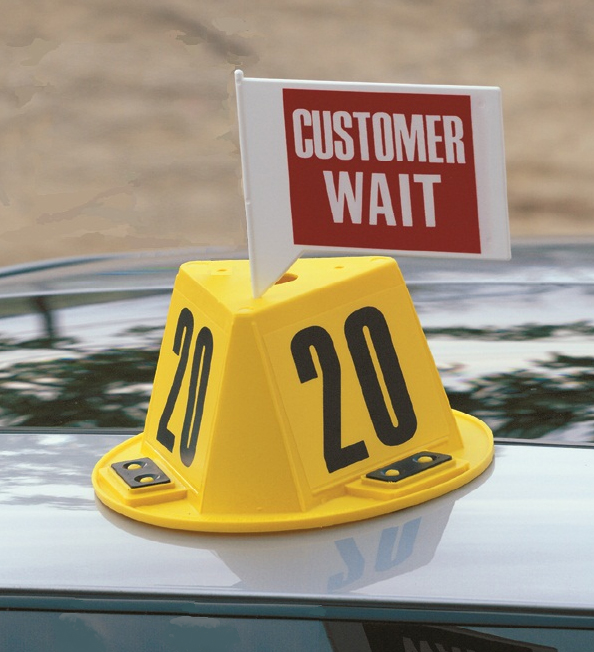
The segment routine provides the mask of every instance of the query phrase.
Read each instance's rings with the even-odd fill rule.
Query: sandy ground
[[[384,0],[376,2],[312,0],[246,2],[241,0],[0,0],[0,265],[36,259],[126,250],[198,245],[244,245],[245,229],[232,71],[240,66],[248,76],[394,82],[496,85],[503,90],[510,216],[513,235],[594,235],[594,4],[589,0]]]

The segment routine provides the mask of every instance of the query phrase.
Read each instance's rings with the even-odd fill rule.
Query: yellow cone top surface
[[[110,507],[133,518],[166,527],[214,531],[256,531],[307,528],[360,519],[413,505],[465,484],[488,467],[493,451],[492,434],[483,422],[451,410],[404,281],[394,260],[385,257],[300,259],[282,279],[259,299],[252,298],[248,261],[190,262],[181,267],[174,288],[144,432],[112,450],[97,465],[92,478],[98,495]]]

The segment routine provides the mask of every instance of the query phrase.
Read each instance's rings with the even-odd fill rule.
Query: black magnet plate
[[[367,478],[393,483],[398,482],[406,478],[410,477],[441,464],[452,459],[451,455],[437,453],[428,451],[422,451],[367,474]],[[423,458],[432,458],[426,460]]]
[[[111,466],[115,471],[126,483],[132,489],[147,487],[170,483],[170,478],[149,458],[139,458],[123,462],[113,463]]]

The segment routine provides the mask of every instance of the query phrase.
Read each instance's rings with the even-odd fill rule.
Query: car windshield
[[[517,627],[465,628],[417,624],[301,620],[254,618],[222,618],[153,614],[74,613],[42,612],[6,611],[1,618],[7,649],[25,646],[32,652],[48,648],[66,650],[115,651],[130,647],[138,647],[149,652],[162,650],[162,641],[166,639],[169,652],[182,652],[200,647],[215,652],[239,652],[243,650],[273,650],[282,647],[290,652],[298,652],[314,649],[323,652],[348,652],[355,649],[364,652],[422,652],[436,650],[476,650],[480,652],[571,652],[592,646],[594,633],[588,630]]]
[[[502,263],[399,260],[453,408],[484,418],[498,437],[583,443],[594,441],[594,355],[594,219],[592,156],[594,84],[588,83],[593,42],[590,34],[594,5],[586,0],[478,3],[401,0],[375,3],[302,2],[298,3],[131,0],[123,4],[94,0],[75,6],[62,0],[50,3],[19,2],[5,8],[1,27],[3,96],[0,126],[3,160],[0,187],[2,267],[0,271],[0,429],[143,428],[173,281],[179,265],[190,259],[247,257],[247,235],[233,73],[240,68],[249,77],[427,84],[498,86],[502,89],[509,208],[514,260]]]

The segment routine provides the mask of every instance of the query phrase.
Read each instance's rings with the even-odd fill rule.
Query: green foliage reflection
[[[467,390],[448,390],[446,376],[444,382],[453,408],[472,414],[486,421],[493,429],[496,436],[511,438],[540,438],[560,428],[579,427],[580,440],[594,441],[594,357],[586,356],[578,357],[556,354],[548,360],[535,363],[529,368],[524,370],[488,375],[471,381]]]
[[[530,341],[570,336],[589,337],[594,337],[594,324],[588,321],[580,321],[567,324],[552,324],[530,323],[502,328],[490,327],[477,328],[463,327],[441,327],[425,328],[424,332],[428,338],[444,338],[467,339],[489,341]]]
[[[162,328],[133,328],[121,334],[121,342],[131,342],[126,348],[86,350],[73,339],[54,339],[49,347],[46,339],[23,341],[0,340],[0,398],[0,427],[26,426],[33,427],[142,428],[150,396],[162,332]],[[493,373],[469,380],[463,387],[444,370],[442,378],[453,408],[472,414],[486,421],[498,437],[534,439],[549,435],[553,438],[579,432],[579,441],[594,441],[594,356],[572,356],[557,354],[519,370]],[[517,329],[517,339],[533,339],[539,336],[531,324]],[[455,333],[439,330],[442,336],[476,339],[476,333],[470,334],[467,328]],[[576,333],[592,326],[581,323],[562,327]],[[493,333],[483,330],[483,338],[491,338]],[[17,355],[20,361],[8,363],[9,358]],[[509,336],[498,333],[500,339],[515,339]]]
[[[135,329],[127,330],[122,336],[135,341],[134,348],[110,349],[89,351],[81,348],[74,339],[52,341],[52,348],[48,350],[46,340],[15,342],[4,339],[0,341],[0,352],[18,351],[22,358],[28,351],[34,356],[31,360],[0,366],[0,426],[57,427],[143,427],[157,360],[161,329]]]

